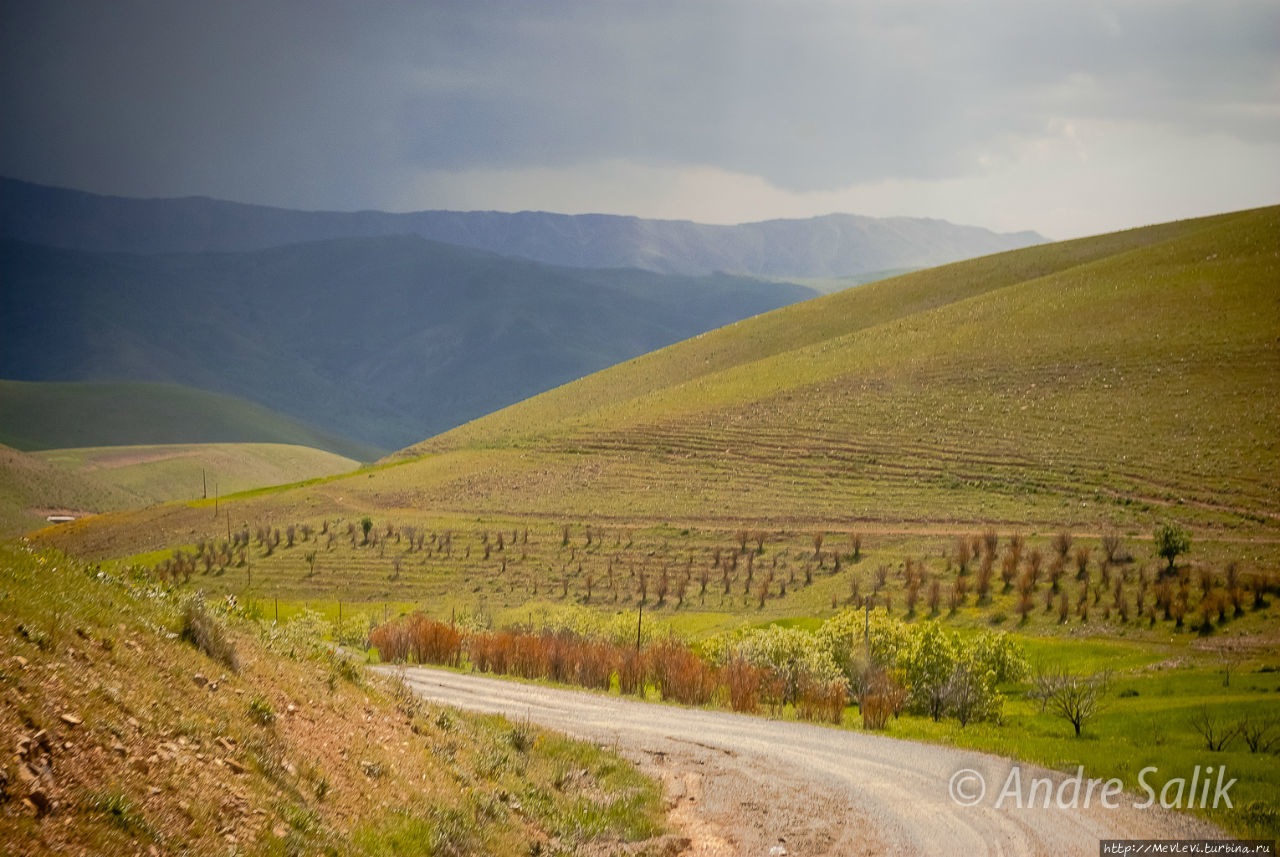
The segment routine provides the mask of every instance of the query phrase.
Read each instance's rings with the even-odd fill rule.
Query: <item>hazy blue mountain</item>
[[[882,270],[926,267],[1043,242],[1045,238],[1033,232],[1004,234],[938,220],[909,218],[873,218],[841,214],[798,220],[777,220],[728,226],[605,215],[432,211],[398,214],[379,212],[305,212],[197,198],[145,200],[103,196],[0,178],[0,237],[70,249],[137,253],[246,251],[324,239],[412,234],[429,239],[568,267],[633,267],[659,272],[697,275],[719,271],[750,275],[785,277],[837,277]]]
[[[806,287],[724,275],[684,277],[631,269],[562,268],[403,235],[311,242],[246,252],[213,252],[146,255],[59,249],[10,240],[0,241],[0,377],[25,381],[138,381],[174,383],[245,398],[329,433],[385,449],[399,448],[562,383],[707,330],[815,295]],[[142,241],[146,230],[135,221],[128,231]],[[98,225],[113,235],[124,235],[102,220]]]

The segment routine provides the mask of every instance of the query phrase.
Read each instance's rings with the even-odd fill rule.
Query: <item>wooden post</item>
[[[869,627],[869,603],[864,600],[864,639],[866,651],[866,657],[868,666],[870,666],[870,650]]]
[[[636,648],[637,655],[639,654],[641,647],[641,632],[643,612],[643,599],[639,605],[637,629]]]

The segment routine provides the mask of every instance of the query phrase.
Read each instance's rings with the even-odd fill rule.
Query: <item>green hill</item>
[[[248,498],[234,508],[239,520],[371,513],[403,520],[448,516],[454,520],[597,521],[619,528],[663,523],[723,530],[757,526],[801,534],[822,528],[958,533],[993,525],[1004,531],[1099,533],[1113,526],[1137,536],[1169,518],[1194,529],[1198,538],[1248,544],[1249,560],[1274,553],[1280,510],[1280,209],[1272,208],[1175,223],[1005,253],[873,283],[736,323],[548,392],[405,450],[371,473]],[[56,535],[57,542],[107,557],[163,547],[177,534],[209,527],[202,510],[171,508],[145,518],[108,519]]]
[[[547,456],[529,482],[511,494],[499,479],[472,479],[467,488],[493,507],[571,515],[618,514],[665,520],[674,517],[1054,522],[1099,525],[1139,502],[1228,526],[1280,516],[1280,262],[1280,208],[1176,223],[1006,253],[882,281],[779,310],[630,361],[449,432],[400,454],[486,449]]]
[[[0,240],[0,376],[25,381],[160,381],[236,396],[328,433],[391,450],[605,367],[724,324],[814,296],[808,287],[723,275],[675,276],[630,269],[560,268],[405,236],[322,241],[240,253],[201,253],[146,256],[65,250]],[[88,439],[55,445],[288,439],[272,437],[202,437],[125,437],[115,441]]]
[[[91,447],[52,450],[30,453],[35,457],[64,468],[88,475],[129,492],[144,502],[135,505],[210,497],[349,472],[359,468],[359,462],[326,451],[296,445],[241,443],[213,443],[209,444],[173,444]]]
[[[92,474],[74,471],[4,445],[0,445],[0,538],[5,538],[45,526],[47,515],[63,514],[77,516],[111,510],[123,510],[141,504],[136,496],[126,489],[97,478]]]
[[[296,445],[215,443],[73,448],[24,453],[0,444],[0,538],[44,527],[48,515],[69,515],[75,517],[129,509],[177,500],[200,499],[206,492],[209,497],[335,475],[355,470],[360,463],[329,452]]]
[[[48,383],[0,381],[0,441],[23,451],[138,444],[211,443],[272,443],[313,447],[358,460],[372,460],[381,454],[377,449],[320,432],[256,404],[225,395],[169,384],[121,382]]]

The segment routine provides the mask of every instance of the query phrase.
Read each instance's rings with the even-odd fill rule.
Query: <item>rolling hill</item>
[[[211,443],[203,444],[169,444],[58,449],[26,453],[0,444],[0,539],[44,527],[48,515],[83,516],[142,507],[165,502],[192,500],[326,477],[355,470],[359,462],[330,452],[303,446],[273,443]]]
[[[165,381],[243,398],[330,433],[384,449],[396,448],[562,383],[688,336],[813,295],[806,287],[727,276],[675,277],[631,269],[598,270],[559,268],[405,236],[316,242],[252,252],[148,256],[71,251],[0,241],[0,267],[7,285],[0,297],[0,371],[8,378],[26,381]],[[241,440],[297,442],[276,437],[168,436],[121,432],[118,437],[51,438],[57,420],[35,433],[0,433],[16,446],[83,446],[100,444]],[[79,413],[135,413],[137,407],[97,403]],[[182,406],[195,424],[204,424],[206,413]],[[330,443],[301,442],[347,454]]]
[[[47,516],[57,514],[78,515],[131,508],[143,504],[128,490],[86,473],[77,472],[7,446],[0,444],[0,538],[7,538],[45,526]]]
[[[373,514],[403,521],[434,517],[640,527],[660,524],[730,530],[745,526],[800,533],[822,528],[967,532],[990,525],[1004,530],[1149,533],[1158,521],[1174,520],[1250,559],[1274,558],[1280,521],[1280,207],[1167,224],[996,255],[884,280],[742,321],[578,380],[406,449],[374,472],[235,501],[237,519]],[[209,527],[203,510],[169,507],[140,515],[109,517],[47,536],[57,543],[101,557],[154,549]]]
[[[69,249],[142,253],[244,251],[326,239],[414,234],[423,238],[561,266],[595,268],[633,267],[663,273],[702,275],[718,271],[773,277],[839,277],[897,268],[918,268],[1044,242],[1044,238],[1033,232],[1000,234],[984,229],[919,218],[875,218],[838,214],[803,220],[779,220],[728,226],[605,215],[563,215],[540,212],[477,212],[429,211],[401,214],[378,212],[304,212],[196,198],[149,200],[108,197],[0,178],[0,237]]]
[[[175,500],[195,500],[336,475],[357,470],[359,462],[326,451],[303,446],[271,443],[207,443],[116,446],[59,449],[30,453],[34,457],[67,470],[86,475],[129,492],[136,500],[132,505],[147,505]]]
[[[548,456],[512,495],[509,479],[471,480],[469,496],[487,507],[533,511],[525,497],[567,515],[618,514],[665,519],[677,510],[737,520],[757,517],[943,521],[1043,521],[1098,526],[1115,517],[1129,517],[1134,501],[1178,516],[1193,511],[1224,526],[1275,525],[1280,517],[1280,262],[1280,209],[1273,208],[1169,224],[998,255],[886,280],[783,309],[649,355],[482,419],[402,453],[513,449]]]
[[[279,444],[313,448],[360,461],[371,461],[382,455],[378,448],[332,436],[242,399],[172,384],[127,382],[42,383],[0,380],[0,442],[25,451],[138,444],[185,444],[242,443]],[[33,332],[22,337],[38,354],[54,360],[66,356],[36,345]]]

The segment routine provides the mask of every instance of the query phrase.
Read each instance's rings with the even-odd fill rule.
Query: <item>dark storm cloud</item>
[[[1098,119],[1155,124],[1178,136],[1213,133],[1269,143],[1280,138],[1279,6],[1273,2],[867,3],[578,3],[160,2],[4,2],[0,47],[1,173],[121,193],[199,193],[293,205],[374,207],[417,171],[571,166],[609,158],[662,167],[710,167],[755,176],[790,191],[829,189],[886,178],[930,179],[972,174],[985,162],[1010,157],[1056,122]]]

